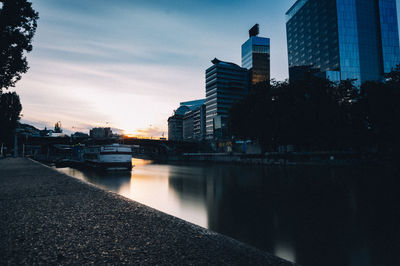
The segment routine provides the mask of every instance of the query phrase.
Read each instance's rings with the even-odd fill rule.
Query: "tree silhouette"
[[[10,92],[6,93],[0,94],[0,143],[5,143],[7,147],[12,145],[13,139],[13,133],[15,129],[20,118],[20,113],[22,108],[19,97],[15,92]]]
[[[274,150],[281,145],[295,145],[297,150],[346,150],[351,149],[356,151],[365,152],[375,151],[378,158],[390,158],[400,160],[400,104],[400,65],[387,75],[384,82],[366,82],[359,88],[355,86],[353,80],[345,80],[338,83],[334,83],[311,74],[291,83],[285,82],[273,82],[269,84],[261,84],[246,97],[234,105],[230,111],[229,124],[231,132],[237,139],[249,139],[258,141],[264,150]]]
[[[233,106],[230,112],[229,124],[233,135],[238,138],[257,140],[265,150],[275,149],[279,146],[292,144],[301,149],[311,150],[316,149],[327,149],[338,148],[345,149],[352,145],[354,140],[353,126],[361,124],[352,113],[358,98],[358,90],[350,79],[337,84],[313,75],[309,75],[295,82],[273,82],[269,84],[260,84],[261,88],[256,89],[244,99]]]
[[[32,39],[35,33],[37,25],[38,13],[33,10],[31,3],[26,0],[0,0],[0,27],[0,94],[4,88],[5,89],[15,86],[16,82],[21,79],[21,74],[26,73],[28,69],[28,64],[24,52],[30,52],[32,49]]]
[[[362,88],[360,104],[363,110],[369,133],[369,142],[381,150],[388,151],[392,150],[397,152],[400,145],[399,139],[400,131],[400,126],[398,122],[400,119],[400,107],[399,103],[400,99],[400,84],[395,85],[395,82],[382,83],[368,82],[362,85]],[[394,75],[397,73],[392,73],[390,74]]]

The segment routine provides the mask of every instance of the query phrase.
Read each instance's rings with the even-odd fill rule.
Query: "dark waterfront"
[[[400,201],[398,173],[387,168],[373,167],[356,167],[300,166],[284,168],[249,165],[207,164],[154,164],[150,161],[134,159],[132,172],[108,172],[101,173],[88,170],[78,170],[70,168],[58,168],[59,171],[100,186],[157,209],[191,222],[250,244],[281,257],[305,266],[310,265],[341,265],[362,266],[400,265],[400,228]]]

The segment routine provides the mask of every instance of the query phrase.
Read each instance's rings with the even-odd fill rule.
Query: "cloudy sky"
[[[260,23],[260,36],[271,37],[271,76],[279,81],[288,77],[285,26],[285,13],[295,0],[254,0],[250,1],[236,0],[83,0],[32,0],[34,9],[38,11],[40,16],[37,32],[34,39],[34,49],[28,56],[30,69],[16,86],[16,90],[20,95],[23,106],[23,121],[39,127],[53,127],[57,121],[61,121],[64,129],[71,131],[86,131],[95,126],[109,126],[123,130],[131,134],[151,136],[160,136],[164,131],[167,135],[167,119],[182,101],[205,98],[205,69],[211,66],[211,60],[215,57],[240,64],[240,46],[248,37],[248,29],[256,23]]]

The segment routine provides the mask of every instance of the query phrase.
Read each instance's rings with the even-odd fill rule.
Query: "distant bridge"
[[[147,155],[151,157],[160,157],[181,154],[187,152],[197,152],[207,150],[207,146],[203,143],[195,142],[186,142],[163,140],[148,139],[128,138],[119,139],[119,143],[132,146],[133,153],[140,155]]]
[[[150,139],[131,138],[111,139],[75,139],[68,137],[49,137],[29,136],[23,135],[25,136],[19,136],[18,141],[19,150],[22,152],[22,148],[24,144],[26,149],[36,149],[35,153],[40,153],[42,154],[47,153],[55,147],[62,145],[74,145],[78,144],[93,145],[102,145],[106,144],[117,143],[131,146],[134,155],[155,159],[161,158],[160,159],[175,155],[179,155],[183,153],[200,152],[205,152],[209,151],[208,147],[205,143],[193,142],[186,142]],[[33,151],[29,152],[33,154]]]

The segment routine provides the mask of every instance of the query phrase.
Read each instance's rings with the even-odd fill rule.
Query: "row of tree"
[[[3,91],[11,87],[15,87],[16,83],[21,79],[21,75],[27,72],[28,68],[28,63],[26,57],[26,53],[32,51],[32,40],[37,27],[38,13],[32,8],[32,4],[26,0],[0,0],[0,146],[3,142],[7,146],[11,146],[13,141],[13,136],[19,120],[22,107],[18,94],[14,92],[3,93]]]
[[[303,79],[293,82],[278,82],[274,81],[270,84],[265,83],[257,84],[248,96],[233,106],[230,112],[229,124],[232,135],[239,139],[251,139],[259,142],[264,150],[276,150],[279,145],[295,145],[298,150],[347,150],[351,149],[360,150],[372,149],[377,150],[392,151],[399,148],[400,124],[400,65],[386,77],[385,82],[366,82],[359,88],[355,86],[351,80],[335,83],[310,74]]]

